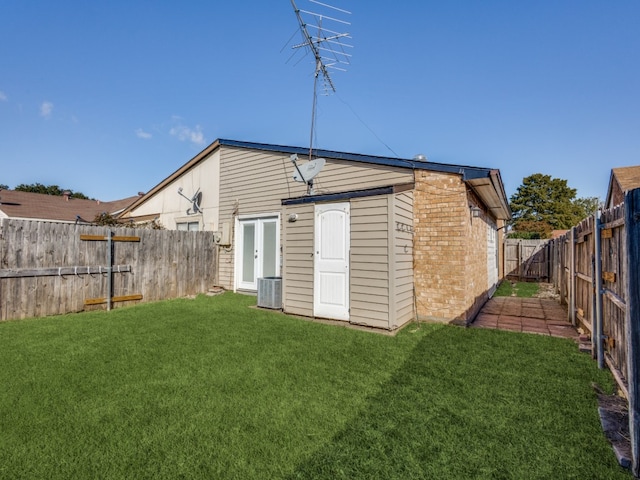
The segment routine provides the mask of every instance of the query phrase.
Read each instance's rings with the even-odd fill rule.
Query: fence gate
[[[549,280],[550,276],[549,240],[505,239],[505,277],[513,279],[517,279],[521,281],[532,280],[538,281],[543,280]]]

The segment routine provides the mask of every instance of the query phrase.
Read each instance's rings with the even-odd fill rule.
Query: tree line
[[[19,184],[12,190],[18,191],[51,195],[62,196],[65,192],[69,192],[69,196],[72,198],[94,200],[80,192],[75,192],[71,189],[66,188],[62,188],[57,185],[51,185],[47,186],[40,183],[36,183],[32,184]],[[0,190],[10,190],[9,186],[5,184],[0,184]]]

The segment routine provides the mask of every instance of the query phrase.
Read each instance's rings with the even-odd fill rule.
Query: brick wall
[[[468,189],[459,175],[422,171],[417,171],[416,175],[414,199],[414,227],[415,231],[414,260],[414,276],[418,319],[447,322],[455,320],[464,322],[471,319],[487,297],[487,235],[486,212],[482,211],[481,218],[472,218],[469,204],[482,206]]]

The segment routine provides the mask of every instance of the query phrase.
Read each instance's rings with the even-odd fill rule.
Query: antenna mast
[[[315,65],[309,153],[309,160],[312,160],[313,146],[313,139],[315,130],[318,80],[322,77],[325,94],[334,93],[336,89],[329,72],[331,70],[346,71],[345,66],[349,66],[351,54],[346,53],[345,48],[353,48],[351,44],[346,44],[343,40],[351,37],[349,33],[330,30],[323,27],[323,21],[338,25],[338,29],[351,24],[349,22],[324,14],[299,9],[294,0],[290,0],[298,21],[303,39],[302,43],[293,46],[294,49],[305,48],[313,54]],[[351,12],[314,0],[308,1],[324,8],[342,14],[351,14]]]

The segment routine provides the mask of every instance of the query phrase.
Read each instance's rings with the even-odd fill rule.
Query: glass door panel
[[[253,223],[244,223],[242,230],[243,243],[242,252],[242,276],[241,274],[242,283],[253,285],[255,282],[255,239],[256,225]]]
[[[261,267],[262,273],[261,277],[271,277],[276,276],[278,251],[277,248],[277,221],[263,221],[262,250],[262,263]]]

